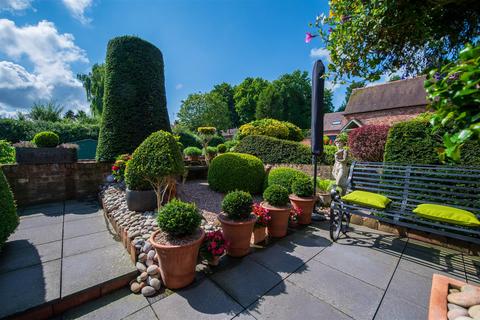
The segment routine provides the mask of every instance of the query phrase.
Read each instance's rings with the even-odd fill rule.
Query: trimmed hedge
[[[159,49],[150,43],[134,36],[122,36],[110,40],[108,44],[105,66],[106,71],[104,93],[104,107],[96,158],[100,161],[112,161],[118,154],[131,153],[153,132],[160,130],[171,132],[169,117],[167,112],[164,79],[164,66],[162,53]]]
[[[306,179],[310,179],[309,175],[299,170],[291,168],[285,167],[278,167],[280,168],[275,168],[270,171],[267,178],[267,187],[274,185],[279,185],[287,189],[290,194],[292,191],[292,183],[296,180],[302,178]]]
[[[471,141],[466,141],[462,147],[460,149],[460,164],[463,165],[469,165],[480,166],[480,141],[476,141],[470,140]]]
[[[371,162],[381,162],[383,161],[385,145],[390,126],[384,125],[366,125],[352,130],[348,135],[348,144],[352,157],[357,160]]]
[[[262,135],[282,139],[296,141],[303,141],[303,135],[301,129],[295,125],[289,122],[266,118],[264,119],[256,120],[241,126],[238,133],[240,139],[252,135]]]
[[[33,139],[33,143],[38,147],[45,147],[49,148],[56,147],[59,143],[59,137],[56,133],[49,131],[45,131],[36,134]]]
[[[432,133],[432,127],[427,121],[417,120],[410,120],[412,121],[401,122],[394,125],[390,128],[385,146],[384,161],[387,162],[403,163],[420,164],[440,164],[439,157],[436,149],[442,146],[441,138]]]
[[[179,136],[179,141],[185,148],[190,147],[195,147],[201,149],[202,147],[201,141],[197,135],[189,131],[185,130],[180,130],[182,131],[175,131],[175,135]]]
[[[0,140],[0,164],[4,164],[15,163],[16,161],[16,150],[8,141],[4,140]]]
[[[18,215],[17,214],[13,194],[10,189],[8,182],[3,172],[0,167],[0,233],[0,250],[8,238],[15,230],[19,223]]]
[[[211,161],[208,172],[208,182],[211,189],[225,193],[236,190],[240,190],[249,192],[252,194],[256,194],[261,193],[265,175],[264,167],[262,161],[258,158],[254,156],[246,154],[234,153],[232,152],[223,154],[216,157]]]
[[[37,121],[10,119],[0,119],[0,137],[12,143],[15,143],[21,141],[31,141],[36,133],[44,131],[52,131],[59,135],[60,143],[64,143],[87,139],[97,140],[99,132],[99,125],[95,124],[85,124],[74,122],[59,122]]]
[[[264,200],[269,204],[276,207],[283,207],[287,205],[289,201],[289,191],[284,187],[280,185],[271,185],[264,191],[263,196]]]

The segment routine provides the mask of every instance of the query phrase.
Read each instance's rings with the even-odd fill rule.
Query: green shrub
[[[264,136],[255,136],[253,135],[243,138],[235,148],[235,152],[246,153],[259,157],[264,163],[275,164],[287,163],[296,164],[311,164],[311,152],[309,147],[300,143]]]
[[[181,153],[178,149],[176,141],[171,133],[163,131],[159,131],[152,134],[142,142],[140,146],[136,149],[132,155],[132,159],[127,164],[125,174],[125,179],[127,187],[131,190],[142,190],[149,189],[147,182],[158,191],[165,186],[163,181],[165,178],[183,174],[184,172],[184,165]]]
[[[225,143],[224,143],[227,149],[227,151],[231,151],[229,152],[236,151],[234,150],[237,145],[238,145],[239,141],[237,140],[227,140],[229,141],[225,141]]]
[[[267,186],[279,185],[287,189],[290,194],[292,191],[291,187],[294,180],[301,178],[310,179],[309,175],[299,170],[291,168],[283,167],[278,167],[280,168],[275,168],[270,171],[267,178]]]
[[[41,132],[36,134],[33,139],[33,143],[38,147],[56,147],[59,143],[59,137],[56,133],[49,131],[44,131],[46,132]]]
[[[311,178],[301,177],[295,179],[292,183],[291,187],[292,193],[300,197],[308,197],[312,196],[314,191],[313,188],[313,183]]]
[[[333,165],[335,162],[335,154],[337,151],[337,147],[333,145],[324,145],[323,150],[323,152],[321,162],[322,163],[326,165]]]
[[[222,136],[218,135],[216,135],[212,137],[208,144],[209,146],[216,147],[219,145],[224,143],[225,141],[225,140]]]
[[[480,166],[480,141],[476,141],[470,140],[464,143],[460,149],[460,164],[463,165],[469,165]]]
[[[210,155],[210,156],[213,155],[217,154],[217,149],[216,147],[208,146],[205,152],[205,148],[202,152],[203,154]]]
[[[184,149],[183,153],[187,156],[198,156],[202,155],[202,150],[200,148],[194,147],[188,147]]]
[[[303,135],[301,129],[295,125],[291,123],[274,119],[259,119],[243,125],[239,128],[238,137],[241,139],[251,135],[262,135],[282,139],[295,141],[299,141],[303,140]]]
[[[0,233],[0,250],[9,237],[15,230],[18,225],[19,221],[16,210],[16,207],[13,195],[10,189],[8,182],[0,167]]]
[[[327,192],[330,192],[333,187],[333,186],[335,183],[335,181],[333,180],[326,179],[320,180],[322,179],[318,180],[317,181],[317,186],[319,190]]]
[[[8,141],[4,140],[0,140],[0,164],[4,164],[15,163],[16,161],[16,154],[15,149]]]
[[[219,144],[217,147],[218,154],[219,153],[223,153],[227,152],[227,148],[225,144]]]
[[[227,214],[230,219],[235,220],[242,220],[247,219],[250,215],[252,211],[253,199],[249,192],[242,191],[233,191],[228,193],[225,197],[222,202],[222,210]]]
[[[281,207],[286,206],[289,201],[289,193],[287,189],[280,185],[272,185],[265,189],[265,190],[263,194],[263,197],[266,202],[271,205],[277,207]]]
[[[257,194],[261,192],[265,174],[263,164],[261,160],[251,155],[235,153],[225,153],[214,158],[210,164],[208,172],[208,182],[210,187],[214,190],[226,193],[231,191],[238,190],[246,191],[252,194]]]
[[[173,236],[182,236],[194,234],[199,227],[202,219],[201,215],[195,204],[188,203],[175,199],[173,199],[162,207],[159,211],[157,219],[158,225],[161,230]]]
[[[418,164],[439,164],[439,159],[437,149],[442,146],[441,138],[432,133],[432,127],[427,121],[412,120],[395,124],[390,128],[385,146],[384,161],[388,162]]]
[[[160,130],[171,132],[167,108],[164,81],[164,67],[162,53],[153,45],[137,37],[129,36],[121,36],[109,41],[106,55],[105,70],[104,107],[96,157],[100,161],[109,161],[114,159],[117,154],[131,153],[153,132]]]
[[[184,147],[193,147],[202,148],[202,145],[200,139],[197,135],[190,131],[186,129],[180,128],[174,128],[174,134],[179,137],[178,141],[182,143]]]

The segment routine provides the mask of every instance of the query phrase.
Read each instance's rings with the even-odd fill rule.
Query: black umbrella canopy
[[[324,112],[323,114],[324,106],[324,80],[323,76],[325,72],[325,67],[321,60],[317,60],[313,68],[312,77],[312,95],[311,118],[311,146],[312,154],[317,156],[323,153],[323,133],[324,129],[323,126]]]

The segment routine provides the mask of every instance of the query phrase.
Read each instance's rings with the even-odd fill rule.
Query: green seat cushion
[[[475,215],[471,212],[464,210],[452,207],[440,205],[432,204],[420,204],[412,211],[419,216],[425,218],[449,223],[459,225],[472,227],[476,227],[480,226],[480,222]]]
[[[356,190],[342,197],[342,200],[348,203],[351,203],[361,205],[378,209],[385,209],[386,207],[391,201],[390,199],[382,195],[374,193],[364,191]]]

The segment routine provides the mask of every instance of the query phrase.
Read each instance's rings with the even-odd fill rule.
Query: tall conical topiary
[[[14,200],[13,195],[11,191],[7,180],[0,166],[0,252],[2,247],[10,235],[12,233],[13,233],[18,225],[19,221]]]
[[[110,40],[107,47],[104,101],[104,108],[97,149],[96,157],[98,161],[113,161],[119,154],[131,153],[139,146],[141,142],[153,132],[160,130],[171,131],[167,108],[164,81],[164,65],[161,51],[152,44],[134,36],[122,36]]]

